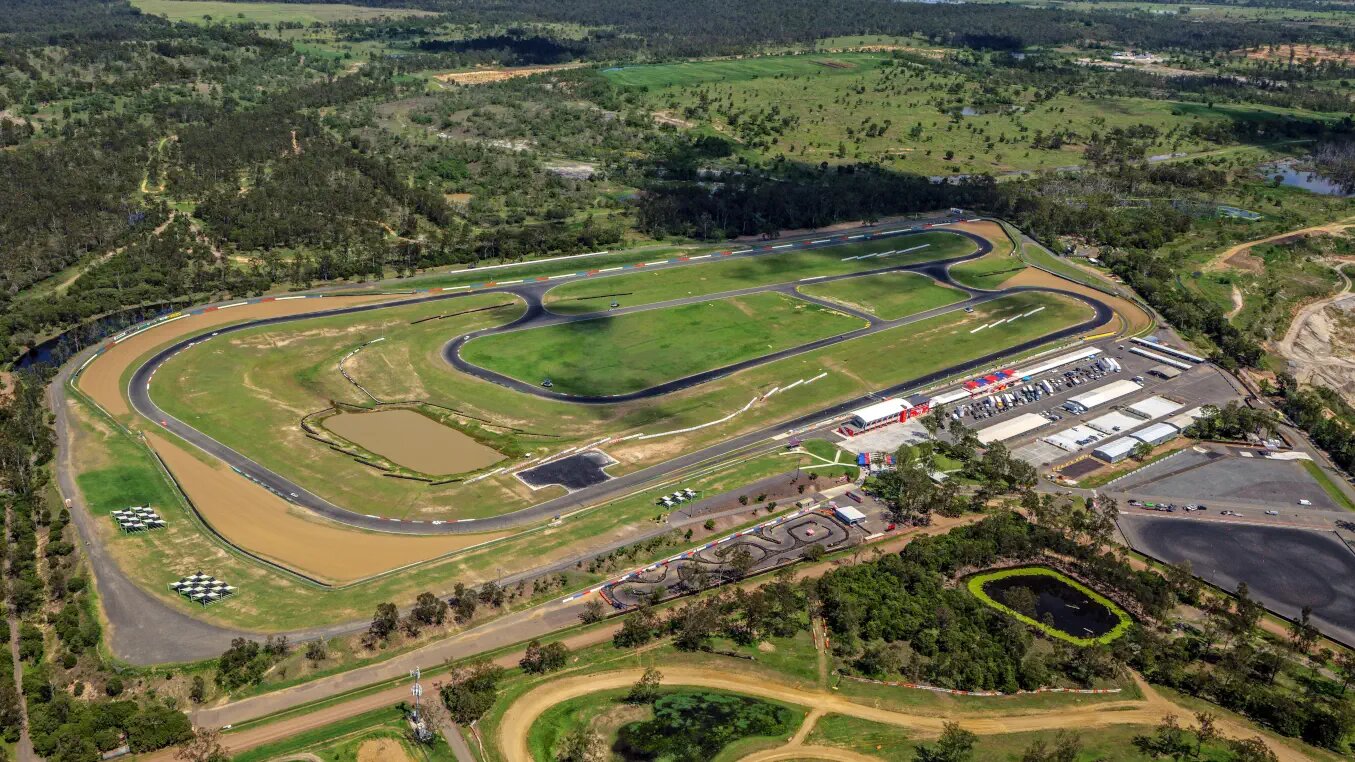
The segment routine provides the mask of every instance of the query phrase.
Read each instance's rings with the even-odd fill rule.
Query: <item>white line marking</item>
[[[522,283],[522,279],[513,280],[499,281],[497,285],[505,285],[518,284]]]
[[[304,295],[295,295],[291,296],[278,297],[274,300],[276,301],[292,300],[299,299],[303,299],[307,297]]]
[[[786,244],[778,245],[772,247],[772,250],[789,248],[793,246],[793,244],[788,243]]]
[[[818,240],[810,241],[809,244],[820,244],[829,242],[832,239],[820,239]]]
[[[864,237],[864,234],[856,234],[858,235],[848,236],[848,240],[850,240],[859,239]]]
[[[806,282],[813,281],[829,277],[831,277],[826,275],[824,276],[817,276],[805,278],[800,279],[800,282]]]
[[[242,302],[244,301],[220,306],[216,309],[221,310],[241,306],[246,304],[249,302]]]
[[[623,269],[622,267],[619,266],[615,267],[604,268],[597,271],[600,273],[603,272],[608,272],[615,271]]]
[[[647,262],[643,265],[647,267],[649,266],[653,266],[667,264],[669,260],[664,260],[660,261]]]
[[[711,254],[704,254],[702,255],[689,257],[688,260],[695,260],[708,258],[712,256]]]

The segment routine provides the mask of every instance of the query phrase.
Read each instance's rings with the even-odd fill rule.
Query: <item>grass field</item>
[[[667,482],[610,502],[556,526],[527,531],[489,547],[469,550],[450,558],[375,581],[329,591],[299,581],[230,550],[207,533],[162,476],[149,452],[78,400],[71,401],[71,427],[78,454],[77,477],[87,507],[101,524],[102,542],[126,574],[141,587],[175,607],[227,625],[266,631],[297,629],[365,617],[379,601],[409,602],[422,590],[444,591],[455,580],[472,584],[587,550],[587,541],[612,541],[638,535],[652,526],[657,498],[672,491],[675,482]],[[808,455],[776,454],[702,466],[680,477],[683,485],[711,495],[732,491],[746,484],[800,467],[809,472],[822,464]],[[191,606],[167,590],[168,583],[199,568],[233,583],[241,591],[228,601],[205,610]],[[114,529],[108,512],[136,504],[152,505],[167,519],[167,529],[124,535]],[[571,573],[571,580],[581,588],[604,578],[604,574]],[[697,526],[693,544],[711,534]],[[299,662],[290,679],[300,676],[304,662]]]
[[[1194,103],[1146,98],[1063,94],[1041,101],[1033,89],[1005,88],[932,63],[926,52],[898,65],[886,62],[884,53],[827,53],[816,55],[758,57],[734,60],[629,67],[607,74],[620,85],[646,88],[649,107],[734,141],[744,153],[810,164],[876,161],[900,171],[934,176],[978,172],[1007,173],[1084,165],[1085,136],[1114,127],[1150,126],[1159,133],[1146,147],[1147,156],[1215,151],[1221,146],[1193,138],[1184,132],[1194,125],[1253,120],[1266,116],[1301,113],[1263,105]],[[1055,147],[1034,138],[1067,131],[1083,136]],[[1337,114],[1305,114],[1335,120]]]
[[[584,395],[610,395],[638,391],[664,382],[749,359],[863,327],[861,320],[776,293],[755,294],[610,317],[603,317],[490,336],[469,341],[461,350],[464,360],[529,383],[551,379],[557,392]]]
[[[255,762],[290,757],[306,759],[313,755],[323,762],[349,762],[374,760],[371,751],[363,752],[364,744],[383,740],[403,748],[410,759],[425,762],[453,762],[456,758],[444,739],[439,737],[431,744],[415,747],[404,737],[409,728],[401,711],[393,706],[364,713],[319,729],[301,733],[281,741],[257,747],[231,757],[234,762]]]
[[[611,473],[624,473],[832,403],[869,392],[1020,342],[1034,339],[1089,316],[1085,305],[1036,293],[1007,297],[978,306],[973,314],[947,315],[749,369],[721,380],[649,401],[609,406],[583,406],[529,396],[450,370],[439,354],[447,339],[465,328],[509,320],[519,309],[473,314],[409,325],[413,319],[499,302],[504,296],[492,294],[250,330],[202,344],[170,361],[161,370],[153,396],[168,412],[335,503],[360,512],[407,518],[467,517],[502,512],[553,496],[551,489],[531,492],[508,472],[470,484],[429,485],[386,477],[304,437],[297,423],[301,416],[337,400],[357,405],[368,401],[335,368],[337,361],[364,341],[386,336],[348,360],[345,368],[378,397],[389,400],[425,399],[457,408],[469,416],[552,435],[550,449],[561,449],[611,435],[673,431],[705,424],[743,408],[754,397],[798,379],[822,378],[778,394],[726,422],[677,435],[610,445],[607,452],[623,463]],[[1048,308],[1028,318],[970,334],[977,326],[1039,307]]]
[[[626,87],[657,88],[694,85],[712,82],[735,82],[763,77],[792,76],[830,77],[859,74],[865,70],[873,69],[888,58],[883,53],[849,53],[845,54],[813,54],[774,56],[629,66],[604,70],[603,74],[616,84]]]
[[[148,14],[166,17],[170,20],[204,23],[210,20],[226,22],[233,20],[264,23],[297,22],[306,24],[384,18],[395,18],[413,15],[434,15],[428,11],[394,8],[377,8],[343,4],[268,2],[222,2],[211,0],[132,0],[132,5]]]
[[[964,238],[944,231],[886,237],[866,242],[696,264],[673,269],[631,273],[599,279],[567,283],[548,291],[546,302],[553,312],[573,314],[608,310],[612,301],[629,306],[829,275],[866,271],[901,265],[955,258],[974,252],[973,243]],[[865,259],[848,259],[867,254],[881,254],[899,252]]]
[[[968,296],[963,292],[937,283],[922,275],[905,272],[890,272],[847,279],[827,283],[801,285],[796,289],[802,293],[868,312],[884,320],[894,320],[913,314],[966,300]]]
[[[989,290],[996,290],[1027,266],[1020,258],[1005,256],[998,257],[990,255],[977,260],[960,263],[951,268],[950,274],[955,281],[968,287]]]

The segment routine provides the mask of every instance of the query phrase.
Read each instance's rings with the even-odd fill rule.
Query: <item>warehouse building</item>
[[[1174,379],[1180,376],[1182,371],[1164,364],[1159,364],[1149,369],[1148,373],[1168,380]]]
[[[909,406],[905,400],[899,399],[888,399],[857,410],[852,413],[850,423],[855,429],[862,431],[895,422],[899,421],[902,414]]]
[[[1119,411],[1113,411],[1087,421],[1086,425],[1105,434],[1125,433],[1143,424],[1143,421]]]
[[[1097,389],[1074,396],[1064,403],[1063,407],[1071,412],[1078,414],[1085,412],[1122,397],[1141,390],[1142,386],[1130,380],[1116,380]]]
[[[1155,420],[1169,415],[1182,408],[1182,404],[1160,396],[1153,396],[1129,405],[1124,408],[1129,412],[1145,420]]]
[[[1077,425],[1046,437],[1044,441],[1069,452],[1074,452],[1088,445],[1105,439],[1107,435],[1082,425]]]
[[[997,442],[1003,442],[1039,428],[1048,424],[1049,420],[1042,416],[1034,413],[1026,413],[985,428],[976,433],[977,438],[984,446]]]
[[[1156,446],[1179,436],[1179,432],[1176,428],[1165,423],[1155,423],[1129,436],[1145,443]]]
[[[1131,437],[1123,437],[1106,443],[1094,449],[1091,455],[1107,463],[1114,464],[1122,461],[1129,457],[1135,447],[1142,443]]]
[[[1189,426],[1197,420],[1204,417],[1203,407],[1197,407],[1169,418],[1164,422],[1183,432]]]

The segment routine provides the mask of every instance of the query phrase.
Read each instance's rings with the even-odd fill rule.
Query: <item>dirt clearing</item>
[[[329,297],[322,299],[302,299],[254,303],[226,310],[217,310],[187,317],[157,326],[119,343],[106,351],[90,364],[80,376],[78,386],[104,409],[115,416],[124,416],[132,413],[122,389],[122,375],[142,355],[177,338],[214,327],[245,320],[319,312],[381,301],[397,302],[406,297],[393,297],[386,295],[348,297]]]
[[[387,738],[364,741],[359,747],[356,756],[357,762],[411,762],[411,758],[403,745],[398,740]]]
[[[411,410],[394,409],[365,413],[344,413],[325,419],[324,427],[345,438],[400,465],[429,475],[442,475],[468,472],[489,466],[503,459],[502,454],[476,441],[472,437]]]
[[[205,520],[231,543],[276,562],[330,582],[348,582],[503,537],[508,533],[424,536],[402,535],[363,531],[305,516],[302,511],[262,487],[222,467],[211,466],[157,434],[147,432],[146,441],[159,454]]]
[[[1065,291],[1084,295],[1107,304],[1117,314],[1109,329],[1113,329],[1125,334],[1136,334],[1153,326],[1153,320],[1142,308],[1130,301],[1050,274],[1035,268],[1028,268],[1004,282],[1003,287],[1034,286],[1059,289]]]
[[[464,85],[476,85],[502,81],[514,78],[534,75],[547,72],[580,68],[586,64],[576,62],[567,64],[503,68],[479,69],[469,71],[448,73],[435,75],[436,80]]]

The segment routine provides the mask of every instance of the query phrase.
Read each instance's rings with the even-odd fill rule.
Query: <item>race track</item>
[[[317,312],[257,319],[219,328],[206,337],[199,334],[167,345],[132,372],[126,393],[133,410],[288,501],[338,523],[364,529],[405,534],[455,534],[497,531],[543,521],[585,505],[619,495],[664,475],[748,447],[781,432],[838,416],[877,400],[920,388],[962,372],[985,368],[1000,359],[1061,339],[1086,333],[1112,320],[1111,307],[1086,295],[1055,289],[1024,287],[989,292],[968,288],[952,281],[949,266],[980,257],[992,250],[987,240],[965,231],[949,230],[976,243],[975,253],[942,261],[890,267],[815,280],[819,283],[895,271],[914,271],[969,294],[971,299],[888,322],[833,304],[834,309],[858,315],[871,323],[865,328],[675,380],[631,394],[609,397],[580,397],[556,393],[467,363],[459,357],[458,350],[470,338],[598,318],[594,315],[562,315],[548,311],[542,301],[547,290],[566,281],[546,280],[510,285],[487,284],[480,289],[413,297],[399,302],[400,306],[461,298],[470,294],[505,293],[524,299],[528,308],[512,323],[452,338],[443,349],[443,357],[456,369],[525,393],[582,404],[611,404],[669,394],[763,364],[1025,291],[1055,292],[1091,305],[1095,314],[1087,321],[926,375],[902,381],[892,387],[793,418],[563,496],[494,517],[434,524],[405,522],[367,515],[338,506],[166,413],[154,403],[151,394],[152,376],[166,360],[195,343],[235,332],[319,318],[367,312],[393,306],[387,303],[359,305]],[[805,298],[794,290],[796,283],[783,283],[614,310],[608,316],[669,307],[755,292],[774,291]],[[768,245],[724,257],[755,257],[774,253]],[[804,242],[793,245],[801,249],[840,245],[846,238],[836,237],[823,244]],[[645,269],[701,266],[696,262],[672,261]],[[909,236],[923,230],[875,234]],[[588,277],[612,277],[608,274],[592,274]]]

